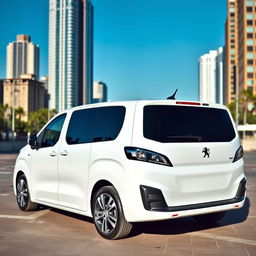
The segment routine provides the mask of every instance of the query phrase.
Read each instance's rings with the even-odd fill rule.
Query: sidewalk
[[[247,138],[243,140],[241,140],[241,142],[243,146],[244,151],[249,151],[256,150],[256,139],[252,138]]]

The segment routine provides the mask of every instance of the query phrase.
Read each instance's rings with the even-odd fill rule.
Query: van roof
[[[151,104],[154,105],[179,105],[186,106],[205,107],[227,109],[227,107],[223,105],[219,104],[207,103],[198,101],[178,100],[133,100],[129,101],[123,101],[109,102],[105,102],[92,104],[82,105],[71,108],[64,111],[62,112],[66,112],[87,108],[96,107],[111,106],[115,106],[119,105],[125,106],[138,104],[142,106]]]

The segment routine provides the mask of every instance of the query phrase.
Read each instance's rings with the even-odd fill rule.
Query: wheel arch
[[[90,210],[92,215],[92,209],[93,197],[98,190],[105,186],[113,186],[115,189],[115,186],[110,182],[108,180],[102,179],[103,180],[98,180],[94,185],[91,192],[90,199]]]
[[[29,169],[28,164],[26,160],[22,158],[16,160],[13,176],[13,187],[15,195],[16,195],[16,184],[17,180],[20,175],[24,174],[27,180],[29,188],[30,186],[29,173]]]

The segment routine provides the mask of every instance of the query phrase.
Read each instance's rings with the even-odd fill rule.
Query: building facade
[[[22,107],[26,114],[22,117],[23,122],[28,120],[29,113],[36,111],[41,108],[45,108],[45,99],[46,91],[43,84],[35,79],[35,76],[31,75],[24,74],[23,76],[21,73],[20,78],[5,79],[3,83],[4,91],[4,97],[3,104],[8,104],[9,107],[15,108]]]
[[[107,87],[106,83],[99,81],[95,81],[93,84],[93,103],[107,102]]]
[[[217,50],[211,51],[207,54],[202,55],[199,60],[199,100],[204,102],[213,103],[218,103],[223,104],[223,48],[221,47]]]
[[[41,76],[40,78],[40,82],[42,83],[46,91],[45,98],[45,107],[49,109],[49,100],[50,96],[49,98],[48,87],[48,76]]]
[[[3,81],[5,80],[1,79],[0,80],[0,105],[4,104],[3,103]]]
[[[49,0],[49,75],[48,87],[50,98],[50,108],[55,109],[59,112],[72,107],[83,104],[92,103],[93,69],[93,7],[90,0]]]
[[[16,41],[11,43],[7,46],[6,71],[6,78],[11,79],[15,78],[19,78],[20,74],[30,74],[34,75],[36,79],[39,79],[39,46],[31,42],[30,36],[26,35],[17,35]]]
[[[236,90],[238,90],[238,95],[240,95],[243,90],[250,89],[256,94],[256,40],[255,36],[256,28],[256,0],[227,0],[228,14],[226,22],[225,51],[225,104],[228,104],[236,100]]]

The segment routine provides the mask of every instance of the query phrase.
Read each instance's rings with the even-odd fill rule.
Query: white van
[[[93,217],[96,228],[103,237],[110,239],[122,238],[128,235],[134,222],[157,221],[195,215],[196,220],[216,221],[223,217],[225,211],[241,208],[244,204],[246,179],[244,173],[243,149],[240,144],[239,137],[229,112],[226,106],[171,100],[161,101],[138,101],[111,103],[104,103],[75,107],[57,115],[35,136],[30,137],[29,144],[21,150],[16,162],[13,179],[14,187],[18,205],[22,211],[35,210],[39,204]]]

